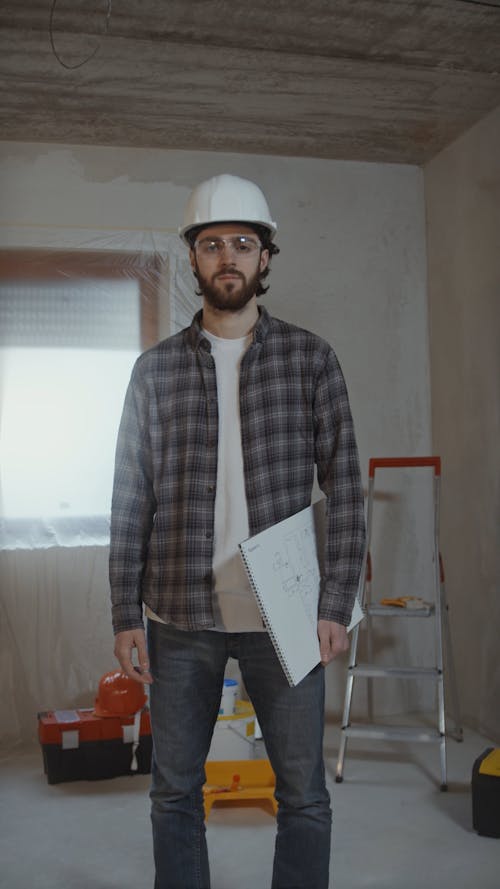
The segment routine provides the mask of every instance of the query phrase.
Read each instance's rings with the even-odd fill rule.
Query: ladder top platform
[[[426,457],[385,458],[371,458],[369,461],[369,477],[373,478],[375,473],[375,469],[380,468],[404,468],[427,467],[433,467],[435,476],[441,476],[441,458],[438,456],[430,456]]]

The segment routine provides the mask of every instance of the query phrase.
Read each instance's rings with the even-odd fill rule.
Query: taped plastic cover
[[[199,305],[186,248],[176,233],[152,231],[90,231],[82,228],[12,227],[0,231],[0,444],[1,452],[0,555],[0,647],[2,654],[2,680],[0,691],[0,744],[11,746],[36,739],[37,711],[93,706],[99,677],[115,665],[110,615],[108,571],[109,516],[115,441],[123,398],[133,362],[140,351],[189,324]]]
[[[24,240],[24,246],[0,248],[0,346],[1,488],[0,549],[11,549],[62,546],[105,545],[109,538],[109,516],[115,441],[126,387],[136,356],[165,336],[187,326],[199,305],[186,249],[176,234],[152,232],[94,233],[73,231],[69,246],[60,246],[69,236],[51,228],[41,231],[25,231],[15,241]]]

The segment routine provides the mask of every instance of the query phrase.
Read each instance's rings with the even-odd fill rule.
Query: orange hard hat
[[[144,707],[147,699],[143,686],[118,669],[104,674],[99,681],[98,694],[95,700],[94,714],[105,717],[129,716],[133,715]]]

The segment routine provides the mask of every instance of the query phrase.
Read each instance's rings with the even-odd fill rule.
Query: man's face
[[[190,252],[190,261],[201,291],[206,301],[211,307],[221,311],[240,312],[255,295],[260,274],[267,266],[269,259],[268,250],[261,250],[258,234],[250,227],[239,223],[222,223],[204,228],[198,235],[194,249]],[[249,252],[245,252],[245,240],[240,249],[238,236],[243,236],[247,241]]]

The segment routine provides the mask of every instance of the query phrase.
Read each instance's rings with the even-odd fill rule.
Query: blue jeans
[[[155,889],[211,889],[205,831],[202,789],[205,779],[204,767],[218,713],[226,664],[229,657],[237,658],[245,686],[254,706],[262,731],[267,753],[276,775],[276,798],[278,802],[277,831],[271,889],[328,889],[331,829],[330,799],[326,788],[322,750],[324,721],[324,669],[319,665],[294,689],[289,686],[267,633],[224,633],[209,631],[187,632],[150,620],[148,624],[148,644],[153,681],[150,701],[153,738],[152,784],[151,788],[153,839],[156,874]]]

